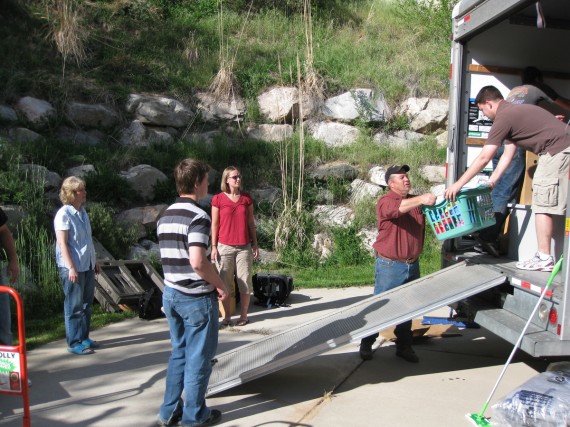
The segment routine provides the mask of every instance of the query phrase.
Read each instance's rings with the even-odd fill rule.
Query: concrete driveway
[[[210,397],[207,404],[223,411],[222,427],[250,427],[254,426],[297,427],[369,426],[430,427],[470,425],[464,414],[480,411],[513,347],[484,329],[463,329],[460,336],[443,338],[420,338],[414,346],[421,360],[419,364],[411,364],[395,356],[392,344],[389,340],[376,348],[373,360],[364,362],[358,356],[358,343],[351,343],[306,361]],[[67,353],[64,339],[31,351],[28,355],[29,376],[34,382],[30,391],[32,425],[42,427],[114,426],[119,427],[152,426],[163,395],[165,371],[170,349],[166,319],[146,321],[136,318],[95,330],[91,336],[103,345],[94,355],[76,356]],[[268,309],[252,305],[250,325],[225,329],[220,332],[219,353],[289,328],[370,296],[373,287],[294,290],[287,307]],[[490,404],[546,368],[547,362],[519,353],[509,368]],[[0,395],[0,426],[22,426],[22,400],[19,396]],[[450,310],[444,307],[431,315],[446,316]],[[493,416],[491,407],[485,415]]]

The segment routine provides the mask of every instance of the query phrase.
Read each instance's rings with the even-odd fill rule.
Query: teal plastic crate
[[[474,189],[466,189],[459,192],[455,201],[450,201],[444,200],[433,206],[423,206],[422,209],[431,228],[438,240],[443,240],[463,236],[495,224],[495,218],[492,205],[491,192],[491,187],[485,186],[481,186]]]

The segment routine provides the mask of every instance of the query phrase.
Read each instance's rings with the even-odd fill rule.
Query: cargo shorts
[[[537,168],[534,174],[532,188],[533,192],[532,197],[532,209],[534,213],[542,214],[565,215],[566,211],[568,187],[568,177],[570,161],[570,155],[561,152],[555,155],[544,154],[539,157]]]
[[[234,274],[237,282],[239,292],[242,294],[253,294],[252,272],[253,268],[253,256],[251,244],[234,246],[232,245],[225,245],[218,241],[218,252],[220,256],[219,273],[228,290],[234,289]]]

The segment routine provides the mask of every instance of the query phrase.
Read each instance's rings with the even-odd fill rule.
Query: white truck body
[[[453,13],[453,36],[451,58],[451,77],[447,161],[447,185],[454,183],[470,165],[484,145],[491,123],[483,120],[473,100],[483,86],[494,85],[506,96],[510,89],[521,84],[520,72],[527,66],[535,66],[543,72],[545,82],[554,88],[563,97],[570,98],[570,0],[461,0],[455,7]],[[479,259],[489,267],[504,272],[507,278],[505,284],[461,303],[456,307],[460,312],[471,317],[482,326],[514,344],[538,300],[541,291],[545,286],[550,273],[518,270],[514,265],[517,261],[532,258],[537,248],[533,214],[530,209],[530,202],[512,204],[507,236],[508,246],[504,259],[481,255],[473,251],[474,239],[465,237],[444,241],[442,257],[443,265],[447,266],[464,259]],[[533,356],[570,356],[570,299],[568,269],[565,263],[540,307],[521,345],[522,349]],[[556,217],[552,249],[556,259],[568,252],[568,234],[570,227],[570,208],[567,217]],[[490,163],[483,172],[488,174],[492,171]],[[554,113],[557,109],[548,107]],[[565,111],[568,120],[570,113]]]

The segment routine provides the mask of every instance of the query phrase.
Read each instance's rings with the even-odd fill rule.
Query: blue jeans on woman
[[[420,274],[419,261],[411,263],[398,262],[377,256],[375,266],[375,280],[374,295],[378,295],[392,289],[419,278]],[[397,346],[404,346],[411,345],[413,336],[411,329],[412,321],[410,320],[397,325],[395,329],[396,343]],[[374,343],[379,334],[377,333],[363,339],[362,342]]]
[[[74,283],[69,280],[69,270],[64,267],[59,267],[59,272],[63,287],[63,291],[65,296],[64,303],[64,313],[67,344],[70,349],[80,344],[89,337],[90,324],[92,311],[92,303],[94,298],[95,282],[95,273],[93,269],[82,272],[78,272],[78,282]]]
[[[166,386],[163,404],[160,408],[158,417],[161,422],[174,422],[181,415],[182,426],[190,427],[202,423],[210,417],[211,411],[206,405],[205,397],[209,380],[212,370],[212,361],[216,353],[218,341],[218,325],[219,310],[216,292],[200,296],[190,296],[166,286],[163,293],[163,308],[169,324],[172,351],[169,359],[166,377]],[[184,390],[184,399],[181,398]]]

